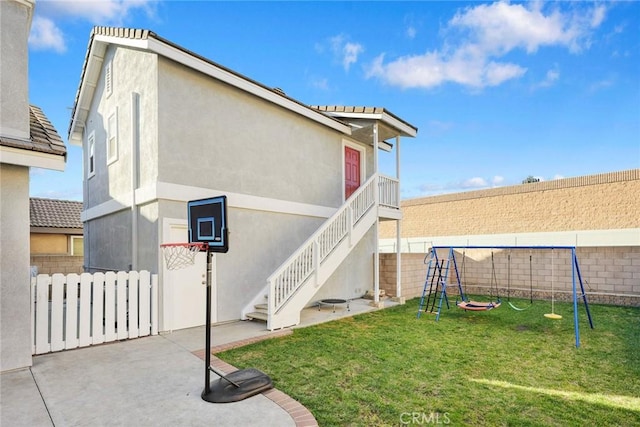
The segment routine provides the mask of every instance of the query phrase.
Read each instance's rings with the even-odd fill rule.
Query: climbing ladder
[[[438,301],[438,305],[436,313],[436,320],[439,320],[441,310],[443,301],[446,303],[447,309],[450,308],[447,293],[447,288],[450,269],[452,264],[455,273],[461,298],[465,298],[461,286],[458,269],[453,249],[449,249],[447,258],[439,259],[436,248],[432,248],[425,257],[424,262],[427,266],[427,273],[417,315],[419,319],[423,308],[425,312],[433,313],[435,308],[436,301]]]

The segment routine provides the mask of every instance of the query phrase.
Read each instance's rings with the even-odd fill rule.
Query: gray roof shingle
[[[30,198],[30,223],[31,227],[62,228],[69,228],[82,229],[83,227],[80,217],[83,207],[83,203],[75,201],[62,200],[38,198]]]
[[[30,131],[30,140],[24,140],[6,137],[0,137],[0,145],[4,146],[56,155],[66,156],[66,148],[63,141],[51,123],[40,108],[34,105],[29,105]]]

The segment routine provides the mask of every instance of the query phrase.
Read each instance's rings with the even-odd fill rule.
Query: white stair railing
[[[315,273],[317,282],[318,278],[318,271],[322,263],[343,240],[350,235],[358,221],[372,208],[376,205],[376,192],[378,185],[378,175],[372,175],[357,191],[311,236],[267,279],[269,293],[268,299],[269,327],[272,328],[273,319],[287,302],[310,277]]]
[[[380,197],[379,202],[381,206],[400,209],[400,203],[399,199],[400,195],[399,186],[399,180],[395,178],[390,177],[383,175],[379,175],[379,191]]]

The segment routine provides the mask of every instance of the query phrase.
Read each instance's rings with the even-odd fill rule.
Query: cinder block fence
[[[574,246],[590,302],[640,306],[640,169],[601,174],[405,200],[400,203],[403,215],[400,237],[396,236],[396,224],[390,220],[380,225],[381,252],[380,261],[381,288],[391,295],[396,294],[396,247],[401,244],[402,260],[402,296],[409,298],[421,295],[426,276],[425,254],[432,245],[483,246]],[[533,250],[531,266],[528,250],[512,250],[510,263],[508,250],[493,250],[495,262],[491,263],[491,250],[470,250],[465,253],[460,249],[455,252],[460,269],[464,258],[464,271],[460,271],[467,293],[488,294],[494,270],[499,294],[529,298],[531,286],[535,298],[550,298],[552,282],[557,300],[571,299],[572,284],[569,251],[553,251],[553,262],[551,251]],[[450,275],[449,285],[455,284],[455,275]],[[456,286],[449,286],[450,293],[456,292]]]
[[[454,252],[464,293],[489,295],[492,291],[504,299],[508,294],[512,297],[527,298],[532,294],[534,299],[550,299],[553,286],[555,299],[569,301],[572,297],[572,276],[570,250],[497,250],[477,249],[465,250],[459,249]],[[594,247],[576,248],[576,254],[589,302],[619,305],[640,306],[640,246],[626,247]],[[421,296],[427,275],[424,253],[403,253],[401,257],[401,273],[402,295],[407,299]],[[380,288],[385,290],[387,295],[396,296],[396,254],[383,252],[380,256]],[[458,291],[456,275],[451,267],[447,283],[449,295],[456,295]],[[447,251],[438,250],[438,258],[447,258]]]

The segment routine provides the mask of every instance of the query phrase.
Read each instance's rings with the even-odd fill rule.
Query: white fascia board
[[[137,39],[125,37],[121,37],[104,35],[94,35],[94,42],[100,42],[105,44],[109,44],[118,45],[136,48],[141,49],[149,49],[149,39]]]
[[[410,126],[393,116],[385,112],[383,113],[374,113],[352,112],[324,112],[329,116],[338,118],[353,119],[379,120],[388,125],[402,132],[404,136],[415,137],[417,133],[416,129]]]
[[[384,151],[386,152],[390,152],[392,151],[393,145],[385,141],[379,141],[378,143],[379,149]]]
[[[31,9],[35,6],[35,0],[14,0],[14,1],[27,7]]]
[[[351,134],[351,128],[321,113],[283,97],[270,90],[239,76],[193,56],[182,50],[164,43],[155,39],[149,39],[147,49],[181,64],[256,96],[338,131],[347,135]]]
[[[82,136],[85,126],[85,121],[89,111],[91,102],[97,85],[97,81],[90,81],[88,77],[94,75],[93,71],[95,67],[101,67],[104,60],[107,45],[103,43],[100,39],[105,37],[95,36],[91,45],[85,70],[84,69],[83,79],[80,83],[79,93],[75,107],[74,114],[71,125],[69,129],[68,139],[71,145],[82,146]]]
[[[60,171],[65,171],[66,161],[65,156],[54,154],[46,153],[30,150],[19,149],[11,147],[0,146],[0,163],[12,164],[21,166],[32,167]]]
[[[406,136],[413,137],[417,137],[417,130],[393,116],[384,112],[382,119],[383,123],[387,124],[403,132]]]

